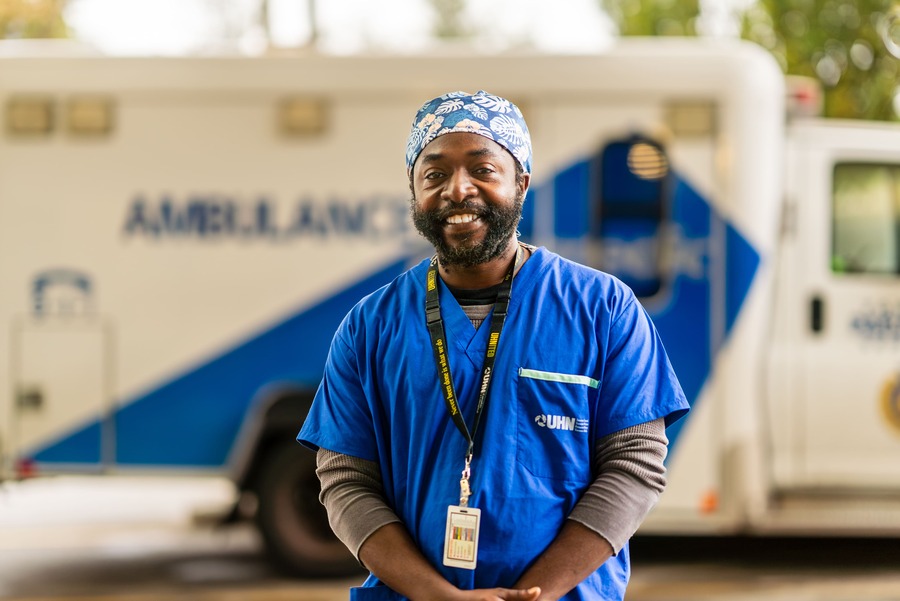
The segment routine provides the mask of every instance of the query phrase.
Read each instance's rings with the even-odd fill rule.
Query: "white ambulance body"
[[[526,114],[535,147],[535,168],[521,229],[524,239],[618,275],[634,288],[657,325],[694,410],[670,434],[669,487],[641,533],[900,534],[900,127],[800,119],[786,126],[783,78],[771,58],[755,45],[694,41],[631,40],[596,56],[509,56],[202,58],[0,57],[0,97],[6,122],[0,137],[0,442],[4,477],[58,473],[226,475],[258,500],[257,520],[274,558],[293,571],[322,574],[347,567],[348,554],[329,537],[317,495],[312,456],[293,441],[320,378],[332,332],[353,303],[429,253],[408,223],[404,145],[411,118],[422,101],[449,90],[485,90],[514,99]]]

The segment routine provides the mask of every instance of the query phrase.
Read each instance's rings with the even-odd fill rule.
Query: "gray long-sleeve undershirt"
[[[664,460],[668,449],[664,422],[661,418],[612,433],[600,439],[596,444],[593,469],[595,478],[567,518],[590,529],[609,542],[614,551],[618,553],[656,503],[666,484]],[[358,559],[360,546],[377,530],[387,524],[401,521],[384,499],[381,472],[378,463],[320,448],[317,455],[317,474],[321,483],[320,499],[327,511],[330,525],[339,538]]]

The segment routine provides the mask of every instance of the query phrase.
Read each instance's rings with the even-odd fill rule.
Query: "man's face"
[[[434,245],[442,265],[469,267],[487,262],[502,255],[521,218],[522,206],[530,175],[524,173],[517,184],[515,158],[500,145],[481,135],[468,133],[450,133],[438,137],[424,148],[413,167],[411,211],[414,224],[420,233]]]

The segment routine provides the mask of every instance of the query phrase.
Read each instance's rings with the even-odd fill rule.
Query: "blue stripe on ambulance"
[[[252,399],[263,386],[273,382],[288,382],[312,388],[317,386],[321,377],[331,339],[341,320],[360,298],[392,280],[406,268],[407,261],[396,262],[265,331],[230,348],[152,389],[125,402],[115,416],[116,461],[118,465],[217,467],[224,466]],[[39,464],[94,464],[100,461],[100,421],[96,419],[31,454]]]

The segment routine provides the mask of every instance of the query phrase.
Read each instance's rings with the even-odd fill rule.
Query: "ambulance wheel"
[[[328,577],[348,575],[362,569],[347,548],[335,537],[328,524],[326,511],[318,499],[320,487],[315,472],[315,454],[291,440],[272,447],[262,460],[256,487],[258,502],[256,520],[266,551],[274,565],[288,575],[310,577]]]

